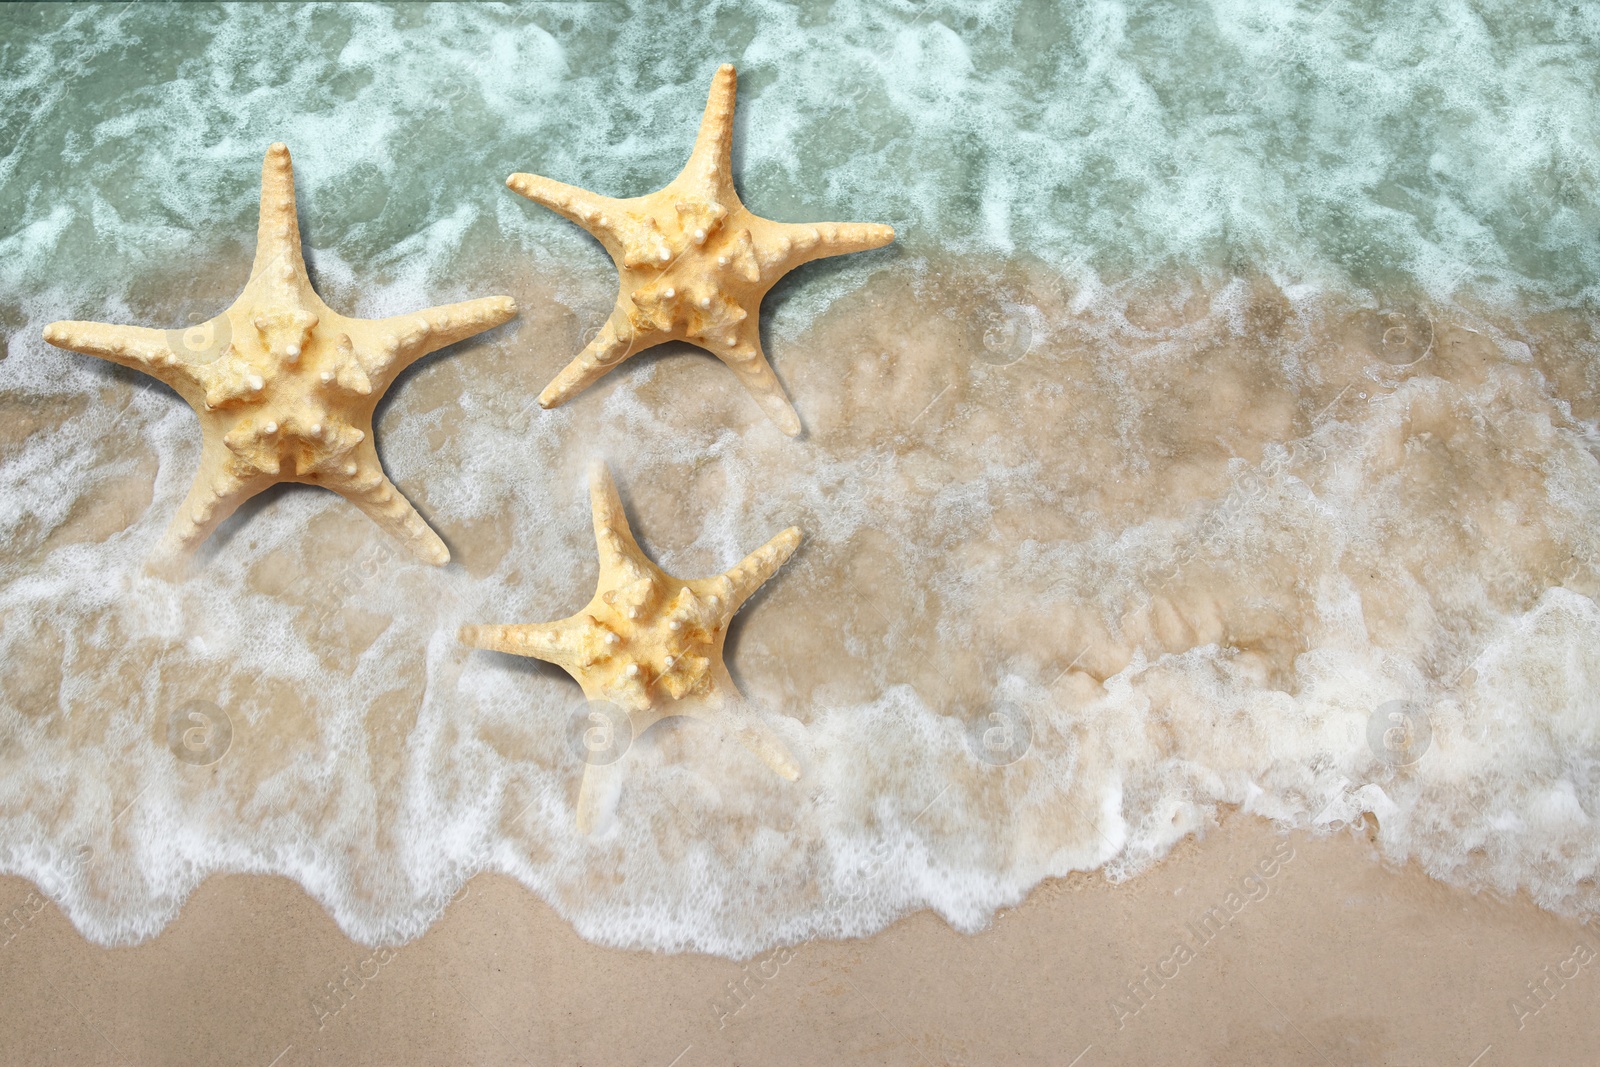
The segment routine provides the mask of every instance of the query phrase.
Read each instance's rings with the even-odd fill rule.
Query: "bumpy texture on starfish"
[[[540,394],[539,403],[548,409],[571,398],[629,356],[669,340],[685,340],[709,350],[731,368],[769,416],[789,436],[801,432],[799,418],[763,354],[758,329],[759,304],[766,293],[785,273],[810,260],[880,247],[894,240],[894,230],[886,225],[846,223],[782,224],[754,216],[741,204],[732,181],[730,155],[736,83],[734,67],[725,64],[717,70],[690,161],[674,181],[654,194],[630,199],[613,199],[534,175],[514,173],[506,183],[514,191],[557,212],[591,232],[614,258],[621,286],[613,313],[595,338]]]
[[[250,279],[234,304],[206,326],[217,342],[196,352],[174,331],[73,321],[52,323],[42,331],[48,343],[140,370],[170,385],[197,411],[203,432],[200,469],[187,498],[164,538],[161,555],[171,558],[193,549],[246,500],[279,481],[321,485],[345,496],[427,562],[442,565],[450,560],[447,547],[385,476],[374,445],[371,420],[376,403],[399,373],[421,356],[511,319],[517,308],[508,296],[491,297],[380,320],[349,319],[327,308],[311,286],[302,256],[289,151],[279,142],[268,149],[263,163],[257,248]]]
[[[802,539],[798,528],[786,529],[723,575],[690,581],[667,575],[645,555],[634,540],[608,468],[597,461],[590,470],[593,525],[601,563],[597,593],[579,613],[554,623],[469,626],[461,628],[460,640],[469,646],[536,658],[558,665],[578,681],[588,700],[612,703],[628,715],[635,737],[664,716],[687,715],[722,723],[777,773],[793,781],[800,771],[782,743],[750,716],[735,713],[740,696],[722,660],[728,624],[741,605],[790,558]],[[605,768],[589,764],[580,787],[577,823],[585,833],[594,825],[598,800],[596,776],[606,774]]]

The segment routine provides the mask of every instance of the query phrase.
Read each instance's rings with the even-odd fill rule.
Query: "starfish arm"
[[[680,180],[687,179],[689,184],[707,189],[719,195],[731,190],[731,147],[736,96],[737,78],[733,64],[723,64],[715,72],[707,102],[691,155],[680,176]]]
[[[425,355],[503,323],[515,316],[517,309],[514,299],[507,296],[495,296],[426,309],[372,323],[372,334],[377,338],[374,351],[363,352],[361,362],[374,385],[385,385],[413,362]]]
[[[275,267],[282,278],[304,277],[306,273],[301,248],[301,240],[295,204],[295,190],[292,163],[287,146],[280,142],[269,147],[263,160],[256,256],[250,272],[252,279]],[[286,272],[281,269],[286,266],[291,269]]]
[[[778,775],[790,781],[800,778],[800,767],[776,733],[764,724],[748,719],[736,721],[731,715],[717,715],[712,718],[731,730],[742,744]]]
[[[617,263],[629,270],[659,268],[672,261],[674,254],[666,236],[652,218],[640,216],[636,208],[631,209],[627,203],[535,175],[519,173],[508,177],[507,184],[512,190],[563,215],[595,236]]]
[[[585,764],[580,782],[576,808],[576,824],[579,834],[589,835],[608,822],[616,805],[623,776],[622,760],[607,764]]]
[[[215,444],[211,437],[203,441],[200,467],[185,500],[170,524],[156,553],[158,559],[174,560],[189,554],[208,538],[212,532],[245,502],[279,480],[260,472],[241,477],[224,448]]]
[[[887,225],[867,223],[831,223],[802,224],[770,223],[758,237],[756,251],[763,279],[770,285],[788,271],[813,260],[878,248],[893,242],[895,235],[893,228]]]
[[[611,473],[603,461],[595,460],[589,466],[590,490],[593,528],[603,572],[620,569],[624,573],[617,576],[627,583],[653,577],[654,565],[649,562],[632,533]]]
[[[458,639],[467,646],[538,659],[560,666],[582,684],[584,669],[608,655],[614,644],[608,643],[611,633],[586,614],[580,615],[550,623],[463,626]]]
[[[366,447],[360,449],[355,471],[342,478],[320,482],[352,502],[379,526],[406,545],[420,559],[437,566],[443,566],[450,561],[449,549],[383,472],[368,434]]]
[[[557,662],[552,658],[556,653],[558,631],[556,627],[532,624],[506,624],[502,625],[469,625],[461,627],[458,638],[461,643],[470,647]]]
[[[730,616],[791,557],[801,542],[802,535],[798,527],[790,527],[774,537],[762,547],[749,554],[739,563],[721,576],[728,584],[727,611]]]
[[[792,782],[800,777],[800,767],[776,732],[759,719],[754,711],[744,700],[724,665],[719,661],[713,669],[709,697],[679,709],[680,713],[702,720],[735,737],[775,773]]]
[[[798,414],[763,353],[758,337],[751,331],[750,339],[743,343],[728,344],[723,341],[707,338],[698,342],[718,357],[733,371],[767,416],[788,436],[798,436],[802,428]]]
[[[51,345],[79,353],[98,357],[147,374],[171,385],[194,377],[188,365],[180,362],[170,348],[165,331],[140,327],[115,325],[83,321],[52,322],[43,329],[43,338]]]
[[[627,358],[651,345],[638,343],[638,336],[626,322],[625,315],[613,314],[597,335],[539,394],[538,403],[546,409],[558,406],[582,391]],[[625,324],[619,332],[617,325],[619,319]]]
[[[614,253],[623,243],[619,227],[623,224],[625,211],[616,199],[537,175],[516,172],[507,178],[507,185],[512,191],[561,215],[592,234]]]

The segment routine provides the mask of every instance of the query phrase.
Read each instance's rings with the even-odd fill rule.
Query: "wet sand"
[[[1448,889],[1413,869],[1390,869],[1358,835],[1282,837],[1258,819],[1235,817],[1132,882],[1113,887],[1096,874],[1049,882],[978,935],[962,935],[924,911],[867,940],[815,941],[746,960],[608,950],[584,942],[547,906],[507,877],[474,878],[436,926],[412,944],[377,950],[348,941],[318,904],[287,879],[227,875],[206,881],[164,933],[139,947],[106,949],[88,943],[22,879],[0,879],[0,896],[12,917],[0,960],[7,1023],[0,1027],[0,1061],[9,1064],[567,1064],[689,1066],[713,1064],[1002,1064],[1422,1065],[1469,1066],[1600,1062],[1600,958],[1584,963],[1578,945],[1600,952],[1600,933],[1518,901]]]

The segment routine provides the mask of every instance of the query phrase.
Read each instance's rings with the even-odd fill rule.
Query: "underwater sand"
[[[511,874],[598,944],[745,955],[807,937],[866,935],[921,907],[973,932],[1046,878],[1095,869],[1120,882],[1232,808],[1324,832],[1370,816],[1385,856],[1469,889],[1526,890],[1539,905],[1570,916],[1594,910],[1597,845],[1586,813],[1600,804],[1593,680],[1599,671],[1600,466],[1589,446],[1588,324],[1575,315],[1514,322],[1418,306],[1360,309],[1256,280],[1102,299],[1016,264],[910,263],[889,261],[795,336],[767,342],[808,428],[798,443],[774,429],[719,363],[688,348],[636,358],[568,407],[543,413],[529,401],[609,296],[601,279],[515,291],[523,318],[427,360],[400,382],[376,422],[384,464],[451,545],[456,564],[440,571],[412,561],[337,496],[301,489],[263,494],[221,529],[180,584],[141,569],[194,464],[193,415],[163,389],[75,356],[12,353],[103,384],[9,447],[5,468],[38,504],[15,518],[1,608],[0,686],[13,696],[3,784],[11,857],[95,940],[116,944],[154,935],[212,870],[284,873],[302,884],[357,941],[385,943],[419,934],[466,878],[484,869]],[[801,552],[740,615],[728,645],[734,677],[804,768],[790,785],[706,724],[673,719],[635,741],[607,830],[588,838],[575,831],[577,685],[555,669],[458,645],[462,623],[560,618],[587,599],[595,576],[582,468],[596,454],[611,461],[641,541],[674,574],[714,573],[789,523],[807,533]],[[177,754],[168,733],[199,705],[231,731],[226,753]],[[1409,752],[1382,743],[1395,711],[1413,718]]]

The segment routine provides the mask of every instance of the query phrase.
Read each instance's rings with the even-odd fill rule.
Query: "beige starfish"
[[[302,256],[289,151],[279,142],[268,149],[263,163],[257,248],[250,279],[233,305],[208,324],[221,349],[193,352],[172,331],[77,321],[51,323],[42,333],[48,343],[136,369],[167,383],[197,411],[203,433],[200,468],[187,498],[165,535],[160,553],[171,560],[196,547],[246,500],[279,481],[320,485],[342,494],[426,561],[441,565],[449,561],[448,548],[385,476],[373,441],[372,414],[379,399],[401,371],[423,355],[509,320],[517,311],[510,297],[496,296],[373,321],[347,318],[326,307],[311,285]]]
[[[793,554],[802,537],[797,527],[787,529],[725,573],[708,579],[686,580],[667,575],[645,555],[634,540],[608,468],[596,461],[590,469],[593,524],[600,560],[598,587],[593,599],[578,613],[555,623],[463,626],[459,639],[469,646],[535,658],[559,665],[578,681],[589,701],[613,704],[627,716],[633,737],[669,715],[687,715],[723,724],[778,774],[793,781],[800,773],[781,741],[748,716],[737,716],[735,702],[742,699],[722,659],[728,624],[741,605]],[[607,773],[605,768],[588,761],[579,793],[578,825],[586,833],[595,824],[602,795],[597,777]]]
[[[686,340],[711,352],[731,368],[773,421],[790,436],[800,433],[799,418],[763,354],[758,327],[759,306],[766,292],[787,272],[811,260],[879,247],[893,241],[895,231],[887,225],[846,223],[784,224],[760,218],[743,207],[732,182],[730,155],[736,83],[734,66],[722,65],[716,73],[694,148],[684,170],[667,187],[641,198],[613,199],[534,175],[515,173],[506,182],[512,190],[565,216],[594,235],[612,256],[619,274],[620,290],[613,313],[595,338],[540,394],[539,403],[547,408],[563,403],[633,354],[670,340]]]

